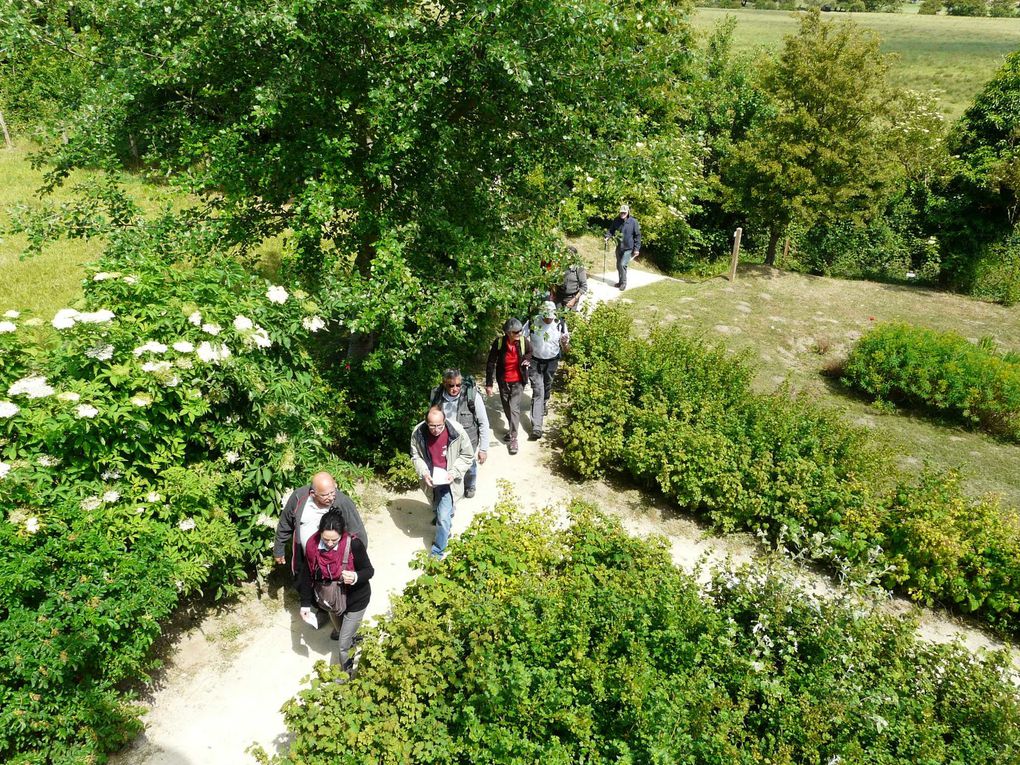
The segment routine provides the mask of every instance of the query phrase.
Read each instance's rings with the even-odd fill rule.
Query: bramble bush
[[[1020,441],[1020,363],[1010,357],[1000,355],[988,341],[976,345],[956,333],[935,331],[905,324],[886,324],[875,327],[858,341],[850,353],[844,368],[842,379],[845,384],[862,391],[880,401],[930,408],[958,420],[976,424],[987,431],[1014,441]]]
[[[752,369],[747,360],[684,335],[678,328],[660,329],[647,342],[632,337],[630,323],[617,308],[601,307],[573,333],[572,362],[565,377],[569,410],[561,433],[566,464],[586,478],[611,472],[623,473],[693,512],[705,514],[719,529],[746,529],[787,550],[825,561],[843,571],[900,588],[917,601],[954,607],[1015,633],[1020,627],[1020,518],[991,500],[967,500],[954,474],[927,473],[913,480],[899,474],[889,458],[871,442],[865,430],[848,425],[838,416],[786,391],[765,395],[752,392]]]
[[[301,484],[316,469],[331,469],[348,488],[355,471],[329,455],[327,447],[343,436],[347,415],[343,396],[324,383],[308,350],[315,332],[328,330],[312,297],[252,276],[228,256],[187,257],[188,245],[156,227],[123,232],[86,283],[81,306],[60,310],[45,333],[42,319],[8,311],[0,325],[0,545],[4,551],[0,572],[0,761],[15,763],[92,763],[124,743],[141,728],[129,689],[154,665],[150,650],[164,620],[185,597],[198,592],[227,594],[249,567],[266,561],[284,489]]]
[[[367,633],[357,678],[341,685],[339,670],[319,662],[310,687],[284,707],[293,742],[289,752],[261,762],[282,765],[341,763],[552,763],[837,763],[1003,763],[1020,756],[1020,702],[1010,681],[1005,653],[977,659],[960,646],[919,642],[909,621],[879,615],[864,602],[848,596],[833,601],[805,592],[785,573],[760,565],[735,571],[718,568],[705,592],[692,576],[674,567],[665,541],[630,538],[617,523],[582,503],[573,503],[566,528],[550,513],[524,516],[506,499],[453,542],[445,562],[420,560],[425,570],[394,603],[390,614]]]

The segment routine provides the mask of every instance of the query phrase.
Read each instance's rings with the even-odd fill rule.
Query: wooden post
[[[8,129],[7,125],[3,117],[2,111],[0,111],[0,129],[2,129],[5,145],[7,149],[12,149],[13,145]]]
[[[738,227],[735,232],[734,237],[734,242],[732,251],[730,268],[728,277],[731,282],[735,281],[736,273],[739,257],[740,245],[742,233],[742,228]]]
[[[787,260],[789,252],[790,246],[790,238],[788,235],[785,239],[784,247],[782,257],[782,264],[785,268],[787,265]]]

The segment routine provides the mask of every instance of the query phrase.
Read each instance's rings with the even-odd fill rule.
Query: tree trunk
[[[777,225],[772,225],[769,230],[769,241],[765,261],[765,265],[770,266],[774,266],[776,258],[778,243],[783,233],[783,229]]]
[[[2,111],[0,111],[0,130],[2,130],[3,135],[6,148],[9,149],[13,149],[13,143],[10,136],[7,125],[3,116]]]

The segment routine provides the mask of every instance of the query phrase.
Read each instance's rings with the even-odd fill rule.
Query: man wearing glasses
[[[327,472],[319,472],[313,476],[311,484],[293,491],[286,502],[277,526],[273,555],[277,564],[286,563],[285,551],[289,541],[292,547],[291,568],[295,578],[295,587],[299,593],[302,616],[309,614],[314,601],[313,587],[305,560],[304,551],[310,537],[317,532],[321,518],[331,509],[339,511],[343,516],[346,529],[360,539],[367,549],[368,542],[367,533],[357,508],[347,495],[339,491],[335,479]],[[330,638],[339,639],[335,629]]]
[[[481,394],[471,378],[464,379],[459,369],[449,368],[444,371],[442,385],[433,388],[430,399],[430,406],[441,406],[447,419],[455,420],[463,426],[469,437],[476,454],[471,467],[464,477],[464,498],[470,498],[475,495],[476,489],[478,465],[486,461],[490,435],[488,417]]]
[[[464,477],[470,468],[474,457],[474,449],[466,431],[456,420],[446,418],[441,406],[433,406],[428,411],[425,419],[412,430],[410,449],[413,464],[420,479],[421,488],[428,498],[434,511],[437,529],[430,555],[439,558],[443,557],[451,533],[455,499],[463,494]]]

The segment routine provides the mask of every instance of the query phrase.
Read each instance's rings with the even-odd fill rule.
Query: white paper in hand
[[[450,473],[446,469],[438,467],[433,467],[432,476],[432,481],[434,486],[447,485],[451,483]]]
[[[318,620],[314,611],[302,609],[300,613],[302,620],[313,628],[318,629]]]

